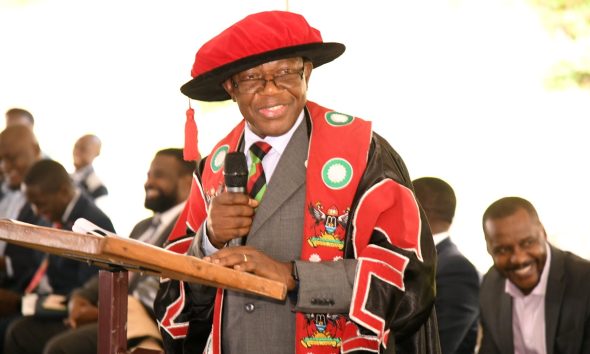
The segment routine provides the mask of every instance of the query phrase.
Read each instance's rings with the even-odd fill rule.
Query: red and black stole
[[[349,212],[360,180],[365,170],[372,133],[370,122],[330,110],[308,101],[307,105],[310,115],[312,126],[309,144],[306,178],[306,195],[304,227],[300,260],[314,262],[338,261],[342,259]],[[223,163],[226,154],[237,150],[240,138],[243,134],[245,122],[241,121],[229,134],[216,145],[206,159],[200,183],[195,177],[186,208],[181,216],[181,220],[185,220],[185,226],[196,231],[206,218],[207,205],[211,197],[223,190]],[[347,314],[310,314],[296,313],[296,353],[340,353],[345,329],[350,325]],[[220,334],[223,290],[219,289],[216,295],[212,334],[208,349],[215,353],[221,353],[221,338]],[[192,239],[175,236],[184,234],[181,221],[178,230],[174,231],[169,240],[168,249],[182,253],[187,251]],[[173,317],[159,323],[172,337],[178,338],[187,333],[188,323],[175,323]],[[184,285],[181,284],[179,299],[167,307],[180,314],[184,301]]]

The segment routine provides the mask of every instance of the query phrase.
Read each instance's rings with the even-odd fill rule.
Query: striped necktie
[[[262,164],[262,160],[272,147],[268,144],[262,141],[259,141],[251,145],[249,152],[251,160],[247,185],[248,194],[253,199],[255,199],[260,202],[266,190],[266,179]]]
[[[161,223],[161,215],[159,214],[155,214],[152,218],[150,224],[150,225],[138,239],[139,241],[150,244],[154,244],[153,239]]]
[[[29,294],[37,290],[46,290],[41,283],[46,275],[49,263],[49,254],[45,253],[42,261],[36,270],[31,280],[27,286],[25,290],[25,294]],[[62,222],[53,222],[51,227],[57,229],[64,229]],[[37,289],[41,286],[41,289]]]
[[[46,274],[49,262],[49,254],[45,254],[43,259],[39,266],[35,272],[31,280],[27,286],[25,290],[25,294],[29,294],[33,292],[37,289],[43,278]]]

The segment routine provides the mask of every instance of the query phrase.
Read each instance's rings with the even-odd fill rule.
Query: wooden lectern
[[[179,254],[132,239],[109,235],[105,236],[78,233],[33,225],[10,220],[0,220],[0,240],[97,265],[102,268],[100,272],[98,354],[122,354],[127,353],[126,323],[127,313],[128,271],[139,272],[147,274],[217,287],[282,300],[286,297],[286,284],[247,273],[238,271],[203,261],[198,258]],[[158,353],[155,351],[141,349],[133,353]]]

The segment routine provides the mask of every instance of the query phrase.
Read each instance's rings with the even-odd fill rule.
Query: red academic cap
[[[340,43],[324,43],[319,31],[309,25],[303,16],[295,13],[280,11],[268,11],[250,15],[228,28],[202,46],[196,54],[195,60],[191,73],[192,79],[181,87],[181,92],[192,99],[204,101],[223,101],[231,98],[221,85],[224,81],[235,74],[270,61],[294,57],[303,57],[311,61],[314,67],[318,67],[335,59],[344,52],[345,46]]]

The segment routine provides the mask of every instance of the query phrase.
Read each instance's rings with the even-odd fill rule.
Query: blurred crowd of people
[[[0,241],[0,353],[91,353],[97,351],[98,291],[98,268],[93,265]],[[0,134],[0,165],[1,173],[0,218],[16,220],[35,225],[71,231],[76,220],[82,218],[107,231],[116,232],[109,216],[99,207],[108,194],[108,190],[94,169],[93,162],[100,154],[101,142],[98,136],[91,134],[81,136],[73,145],[74,172],[68,173],[63,165],[44,154],[34,132],[34,117],[28,110],[16,108],[6,111],[6,127]],[[184,161],[181,148],[164,148],[156,152],[150,166],[146,166],[147,174],[144,205],[137,205],[153,211],[153,216],[139,221],[128,236],[159,247],[164,244],[182,209],[190,189],[195,163]],[[130,347],[160,348],[160,337],[153,312],[153,303],[160,279],[152,276],[134,274],[130,278],[129,289],[128,334]]]

